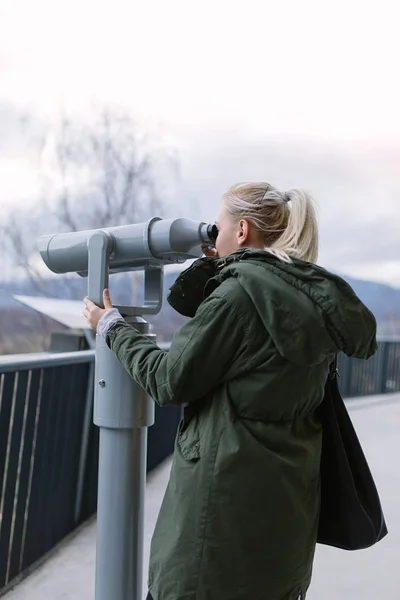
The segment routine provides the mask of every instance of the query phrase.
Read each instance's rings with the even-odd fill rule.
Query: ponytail
[[[314,263],[318,260],[318,228],[315,203],[310,195],[302,189],[293,189],[284,193],[284,202],[288,208],[288,215],[287,224],[284,230],[278,238],[270,246],[265,248],[287,262],[291,257]]]
[[[231,216],[236,220],[245,219],[252,223],[253,227],[264,236],[264,249],[282,260],[289,263],[294,258],[314,263],[318,260],[318,228],[315,203],[312,198],[306,191],[299,189],[292,189],[287,192],[283,192],[267,183],[261,182],[259,183],[240,183],[232,186],[224,195],[226,207]]]

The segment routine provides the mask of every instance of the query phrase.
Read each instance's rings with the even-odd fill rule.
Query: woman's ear
[[[239,222],[239,227],[238,231],[237,236],[238,245],[241,246],[245,245],[248,241],[249,235],[249,223],[245,219],[241,219]]]

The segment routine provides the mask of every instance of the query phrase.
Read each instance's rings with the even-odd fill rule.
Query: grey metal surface
[[[147,427],[154,423],[154,404],[134,382],[102,338],[96,336],[96,349],[94,393],[94,423],[100,427],[99,448],[98,505],[97,513],[98,525],[96,559],[95,592],[96,600],[139,600],[142,588],[143,553],[144,502],[147,449]],[[154,218],[143,230],[142,239],[138,235],[136,248],[124,249],[125,238],[111,235],[108,231],[96,231],[88,237],[88,297],[99,306],[103,306],[102,292],[108,285],[110,263],[120,254],[120,260],[128,261],[152,254],[149,241],[150,226],[162,222]],[[162,268],[152,269],[145,265],[145,301],[142,307],[121,307],[122,314],[149,312],[158,312],[162,303]],[[143,333],[148,334],[149,326],[141,317],[131,317],[131,323]],[[75,515],[79,510],[81,498],[78,494]],[[71,270],[71,259],[67,266]],[[86,450],[82,445],[82,453]]]
[[[98,491],[96,571],[95,582],[95,600],[137,600],[141,599],[143,562],[143,539],[147,446],[147,428],[154,423],[154,403],[134,382],[108,347],[103,339],[97,336],[96,344],[95,399],[94,421],[100,428],[99,473]],[[143,319],[134,317],[129,321],[143,333],[148,334],[148,324]]]
[[[103,307],[103,290],[109,286],[109,258],[111,250],[113,246],[113,241],[110,234],[105,231],[96,231],[89,237],[87,245],[88,263],[88,290],[87,294],[90,299],[99,306]]]
[[[141,526],[135,533],[134,528],[138,519],[134,517],[141,514],[141,509],[133,510],[133,501],[135,497],[135,479],[133,475],[135,468],[135,451],[141,451],[141,443],[134,449],[134,435],[131,429],[122,429],[117,432],[112,429],[100,428],[99,474],[98,495],[95,594],[96,600],[138,600],[137,588],[142,585],[142,553],[133,551],[142,541]],[[135,437],[145,437],[140,430],[135,430]]]
[[[161,310],[163,297],[163,266],[155,267],[148,266],[144,268],[144,301],[143,305],[138,307],[117,305],[116,306],[120,311],[123,316],[132,316],[146,314],[156,314]]]
[[[28,370],[59,366],[65,366],[86,363],[94,361],[96,352],[92,350],[65,353],[38,353],[19,355],[10,355],[0,356],[0,373],[24,370]]]
[[[100,427],[117,428],[131,428],[137,426],[151,426],[154,422],[154,404],[135,383],[129,376],[114,354],[108,347],[104,340],[97,335],[96,352],[95,385],[94,423]],[[141,327],[147,334],[148,324],[142,320],[142,324],[137,317],[135,328]]]
[[[39,250],[43,260],[49,269],[56,273],[78,272],[83,275],[87,274],[88,268],[88,241],[93,234],[103,232],[109,237],[110,263],[110,273],[138,268],[142,269],[147,265],[155,264],[181,262],[187,259],[200,257],[202,253],[200,245],[212,243],[210,224],[180,218],[163,220],[154,217],[148,222],[94,230],[74,232],[43,236],[39,240]]]

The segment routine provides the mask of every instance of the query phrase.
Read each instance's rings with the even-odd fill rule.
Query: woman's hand
[[[216,249],[212,247],[208,246],[203,246],[202,249],[205,256],[210,257],[215,257],[215,258],[219,257],[219,255]]]
[[[83,312],[83,314],[92,329],[96,330],[99,321],[105,312],[113,308],[110,297],[109,290],[105,289],[103,292],[103,299],[104,309],[98,306],[87,297],[85,297],[83,301],[86,306]]]

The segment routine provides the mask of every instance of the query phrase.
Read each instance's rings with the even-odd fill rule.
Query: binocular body
[[[49,269],[55,273],[62,273],[75,272],[86,277],[88,273],[88,246],[90,238],[96,233],[101,232],[105,235],[108,244],[109,268],[110,273],[142,269],[151,266],[162,266],[166,264],[180,263],[190,259],[201,257],[202,252],[201,247],[205,245],[214,245],[218,234],[218,230],[215,225],[183,218],[164,220],[156,217],[145,223],[127,225],[98,229],[42,236],[39,240],[39,251],[44,262]]]

